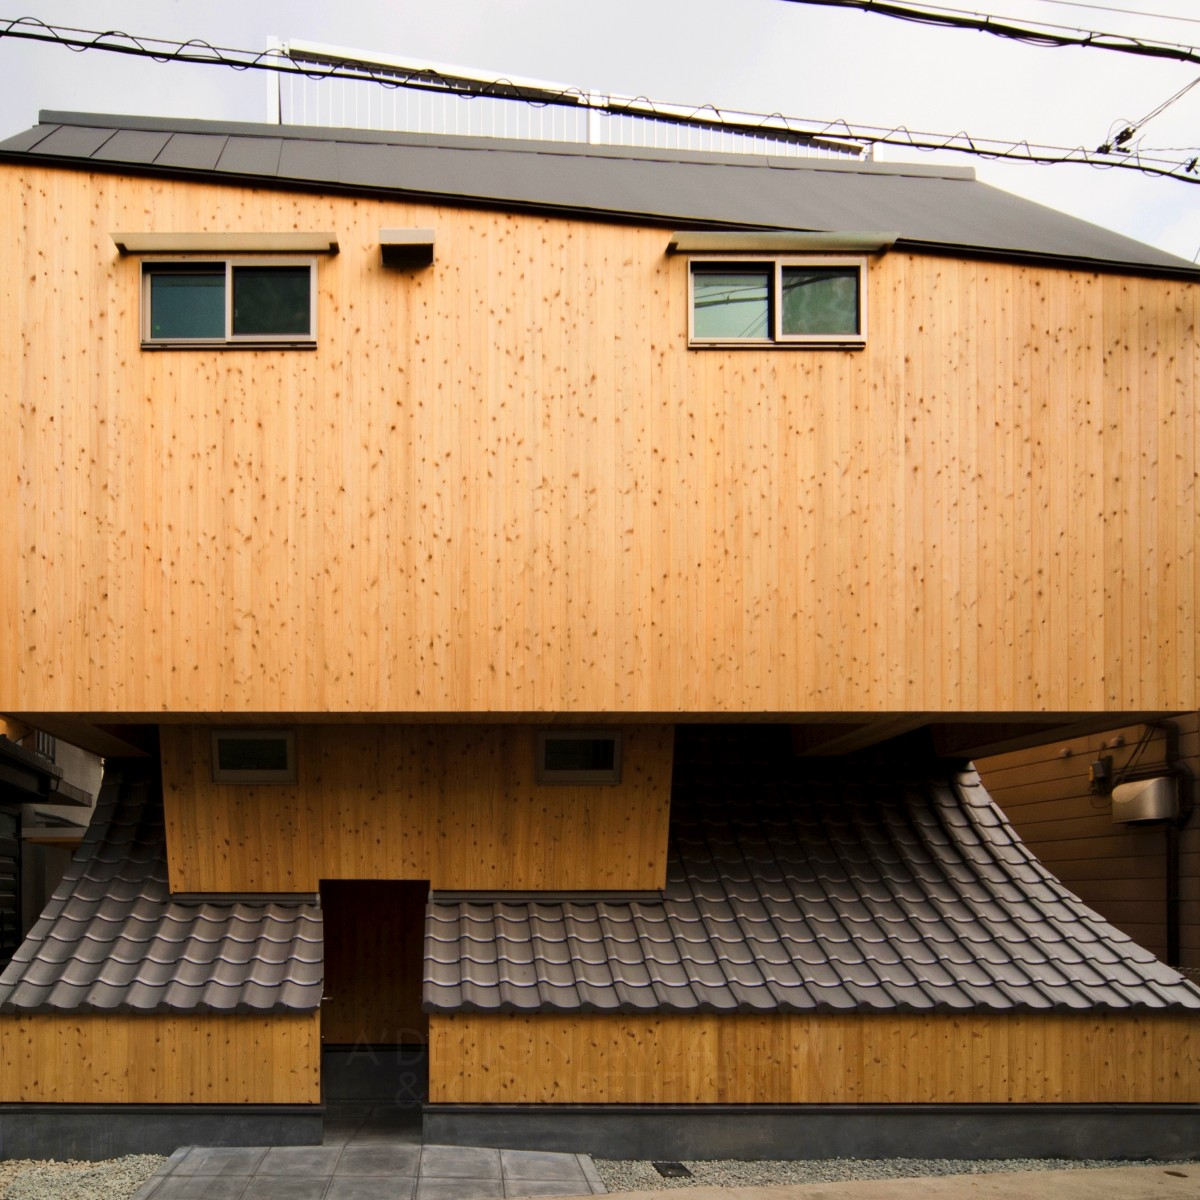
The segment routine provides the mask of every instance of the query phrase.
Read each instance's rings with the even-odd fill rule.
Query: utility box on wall
[[[1112,814],[1114,823],[1130,823],[1169,820],[1175,819],[1178,815],[1178,798],[1175,778],[1168,776],[1159,776],[1151,778],[1118,785],[1112,791]]]

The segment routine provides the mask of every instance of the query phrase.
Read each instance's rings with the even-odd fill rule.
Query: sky
[[[272,37],[365,48],[419,62],[452,64],[654,100],[929,131],[1094,148],[1125,124],[1134,123],[1200,76],[1200,67],[1090,49],[1046,49],[1021,45],[978,32],[932,29],[862,12],[828,9],[778,0],[608,0],[604,5],[558,0],[238,0],[15,0],[3,17],[33,16],[50,24],[182,40],[196,37],[221,46],[260,51]],[[0,37],[0,137],[35,124],[40,109],[259,121],[267,118],[267,76],[223,67],[160,64],[97,51],[82,52]],[[884,161],[946,162],[973,167],[985,181],[1194,260],[1200,257],[1200,185],[1084,166],[1038,166],[889,148],[876,153]],[[976,0],[974,11],[1190,45],[1200,44],[1200,3],[1182,0]],[[1138,131],[1144,147],[1197,147],[1200,142],[1199,85]],[[938,0],[966,8],[969,0]]]

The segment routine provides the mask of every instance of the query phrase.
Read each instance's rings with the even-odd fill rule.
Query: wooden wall
[[[430,1101],[436,1103],[719,1103],[742,1104],[845,1103],[1200,1103],[1200,1029],[1194,1015],[858,1015],[434,1016],[430,1019]]]
[[[320,1059],[319,1014],[261,1016],[197,1014],[193,1015],[60,1014],[6,1015],[0,1017],[0,1103],[193,1104],[316,1104],[320,1102]]]
[[[984,783],[1032,851],[1075,893],[1133,939],[1162,957],[1166,952],[1166,841],[1163,826],[1139,827],[1112,823],[1110,796],[1090,793],[1088,775],[1090,764],[1101,755],[1111,756],[1115,772],[1124,769],[1147,727],[1139,725],[987,758],[976,763]],[[1183,966],[1200,967],[1200,818],[1197,814],[1180,835],[1181,957]],[[1200,780],[1200,713],[1190,713],[1174,721],[1181,732],[1179,749],[1184,765]],[[1152,767],[1164,762],[1165,739],[1161,731],[1152,731],[1151,741],[1138,752],[1137,767]]]
[[[218,785],[211,782],[209,727],[162,726],[161,739],[169,876],[173,891],[316,891],[322,879],[424,879],[439,889],[645,889],[663,886],[674,733],[670,726],[623,727],[623,780],[618,786],[536,786],[534,780],[536,729],[531,726],[374,726],[300,726],[297,732],[298,783],[293,786]]]
[[[0,478],[0,642],[0,708],[14,712],[178,713],[233,712],[591,713],[1179,710],[1197,707],[1198,397],[1195,284],[892,252],[869,265],[870,342],[864,351],[687,350],[687,261],[666,255],[666,229],[57,170],[25,163],[0,166],[0,213],[10,234],[0,286],[0,407],[17,467]],[[315,351],[143,351],[138,348],[138,259],[120,259],[108,234],[113,230],[336,230],[342,253],[320,262],[319,345]],[[380,266],[380,227],[434,226],[438,261],[424,270]]]

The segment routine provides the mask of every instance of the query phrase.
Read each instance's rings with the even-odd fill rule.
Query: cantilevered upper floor
[[[978,183],[969,171],[940,167],[742,158],[251,125],[47,113],[37,127],[0,144],[0,195],[14,263],[1,292],[0,394],[19,465],[3,479],[0,710],[30,714],[328,714],[658,716],[685,714],[1152,713],[1197,708],[1198,271],[1171,256]]]

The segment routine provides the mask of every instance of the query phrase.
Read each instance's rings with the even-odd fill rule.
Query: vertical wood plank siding
[[[129,1104],[318,1104],[320,1100],[320,1058],[319,1013],[267,1016],[195,1014],[178,1015],[64,1014],[5,1015],[0,1021],[0,1103]]]
[[[301,726],[297,732],[298,783],[293,786],[218,785],[211,781],[209,728],[164,726],[160,729],[170,881],[175,891],[316,891],[322,879],[427,879],[433,888],[513,890],[652,889],[664,883],[674,729],[664,726],[624,727],[622,784],[615,786],[535,786],[534,778],[536,730],[530,726]]]
[[[1,292],[0,392],[17,468],[5,474],[0,587],[0,702],[11,712],[673,713],[680,712],[1180,710],[1197,706],[1197,290],[1195,284],[892,252],[869,264],[870,341],[865,351],[687,350],[687,261],[666,255],[666,230],[549,217],[21,167],[0,166],[0,207],[13,231]],[[342,253],[320,261],[317,350],[139,350],[139,260],[116,255],[112,230],[336,230]],[[380,226],[435,226],[438,261],[424,270],[382,268]]]
[[[1145,827],[1113,824],[1111,817],[1111,797],[1090,792],[1088,771],[1095,758],[1110,755],[1115,773],[1123,770],[1136,750],[1145,726],[1139,725],[981,759],[977,765],[984,783],[1028,846],[1057,877],[1113,924],[1161,957],[1166,955],[1166,832],[1161,825]],[[1180,845],[1180,908],[1181,958],[1183,966],[1200,967],[1200,817],[1195,818],[1182,830]],[[1179,751],[1182,763],[1200,781],[1200,714],[1192,713],[1174,719],[1180,731]],[[1138,753],[1136,768],[1151,769],[1164,762],[1165,739],[1161,731],[1152,731],[1152,740]],[[1121,745],[1109,745],[1119,736]]]
[[[745,1015],[573,1016],[433,1016],[430,1020],[431,1103],[655,1103],[803,1104],[818,1103],[1200,1103],[1196,1022],[1193,1016],[1069,1015]]]

